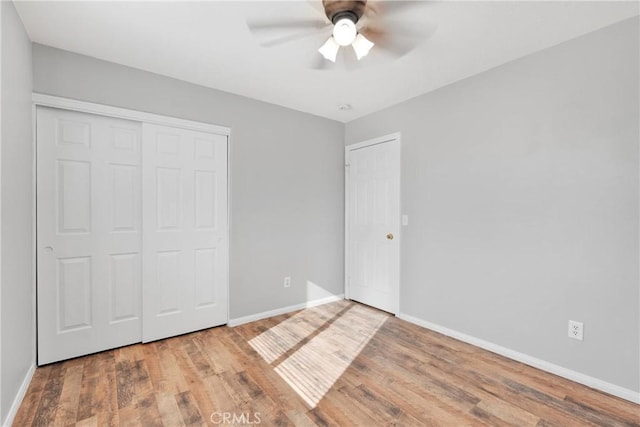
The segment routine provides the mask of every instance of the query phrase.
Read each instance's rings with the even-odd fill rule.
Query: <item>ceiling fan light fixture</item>
[[[358,60],[367,55],[371,49],[375,44],[366,38],[366,37],[359,33],[356,37],[352,44],[352,46],[356,54]]]
[[[326,59],[335,62],[340,45],[336,41],[333,36],[330,36],[323,46],[318,49],[319,53]]]
[[[333,37],[339,46],[347,46],[353,43],[356,38],[357,32],[355,24],[353,20],[348,17],[338,19],[335,23],[333,31]]]

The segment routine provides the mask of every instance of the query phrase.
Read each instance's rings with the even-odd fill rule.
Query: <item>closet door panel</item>
[[[227,211],[227,136],[144,123],[143,128],[143,205],[144,209],[143,230],[143,269],[144,295],[143,310],[144,314],[143,341],[150,341],[227,323],[228,262]]]
[[[37,107],[37,240],[38,364],[44,364],[138,342],[141,338],[141,248],[140,167],[141,123],[70,111]]]

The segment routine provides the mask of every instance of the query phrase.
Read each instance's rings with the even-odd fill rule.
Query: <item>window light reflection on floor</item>
[[[332,318],[318,329],[309,330],[310,323],[305,325],[293,318],[288,319],[249,341],[250,345],[269,363],[275,365],[275,370],[288,384],[310,407],[314,408],[381,327],[388,317],[385,313],[374,311],[358,305],[344,307]]]
[[[302,341],[318,330],[318,326],[308,321],[309,312],[301,311],[250,340],[249,343],[262,357],[267,363],[271,364],[295,347]],[[339,305],[323,306],[323,313],[331,317],[338,315],[345,308]],[[326,319],[322,320],[318,319],[320,322],[325,323]]]

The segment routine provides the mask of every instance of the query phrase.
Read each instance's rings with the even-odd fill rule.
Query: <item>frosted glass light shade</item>
[[[358,60],[367,55],[371,49],[375,44],[369,40],[361,34],[358,34],[352,44],[352,46],[356,54]]]
[[[333,31],[333,37],[337,43],[341,46],[347,46],[353,43],[353,42],[356,37],[357,32],[355,24],[352,20],[347,18],[344,18],[339,20],[335,23]]]
[[[318,49],[319,53],[321,53],[324,58],[333,62],[335,62],[340,45],[336,42],[333,36],[330,36],[323,46]]]

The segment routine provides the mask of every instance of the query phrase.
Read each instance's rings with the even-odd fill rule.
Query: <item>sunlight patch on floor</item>
[[[276,366],[275,370],[310,407],[314,408],[358,355],[385,322],[388,317],[385,313],[374,311],[358,305],[354,305],[330,323],[327,327],[299,348]],[[287,340],[291,335],[284,324],[283,326],[269,335],[269,339],[279,343],[289,343]],[[274,352],[266,352],[267,357],[263,356],[267,362],[271,363],[279,357],[274,357]],[[282,334],[282,338],[275,338],[275,332]],[[272,331],[283,323],[281,323],[269,331]],[[260,344],[267,344],[264,340]],[[263,347],[259,345],[263,352]]]
[[[270,364],[274,362],[315,331],[318,328],[304,318],[310,315],[306,311],[302,311],[255,337],[248,342],[253,349],[260,354],[265,361]],[[343,308],[339,306],[331,307],[332,311],[325,314],[332,316],[338,313]]]

